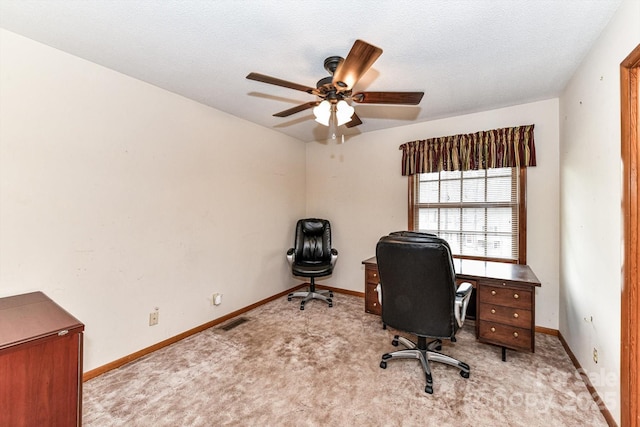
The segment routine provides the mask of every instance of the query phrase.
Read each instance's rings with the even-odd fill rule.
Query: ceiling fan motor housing
[[[343,58],[339,56],[331,56],[327,58],[326,58],[324,62],[324,68],[332,75],[333,75],[338,66],[343,62],[344,62],[344,58]]]
[[[333,75],[338,66],[344,62],[344,58],[337,56],[330,56],[324,60],[324,68],[332,75],[321,79],[318,81],[316,86],[319,91],[319,97],[334,104],[341,100],[349,97],[351,91],[342,91],[334,85],[333,79]],[[336,83],[340,85],[341,81]]]

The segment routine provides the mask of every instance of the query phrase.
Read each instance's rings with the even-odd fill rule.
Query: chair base
[[[311,278],[311,282],[307,291],[300,291],[291,293],[287,295],[287,300],[290,301],[294,298],[298,297],[302,297],[303,299],[300,304],[300,310],[304,310],[305,304],[312,299],[316,299],[324,301],[328,304],[329,308],[333,306],[332,301],[333,296],[333,292],[329,290],[315,290],[315,284],[313,278]]]
[[[392,341],[392,345],[396,346],[400,343],[407,348],[382,355],[382,359],[380,363],[381,368],[386,369],[387,361],[395,359],[419,359],[426,377],[426,382],[425,393],[433,394],[433,381],[429,362],[433,361],[447,364],[460,369],[460,375],[464,378],[469,378],[470,372],[470,367],[465,363],[436,351],[441,349],[442,340],[437,339],[427,343],[426,337],[418,337],[418,342],[417,344],[410,340],[396,335]]]

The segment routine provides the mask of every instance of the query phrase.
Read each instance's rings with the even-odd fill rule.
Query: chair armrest
[[[375,289],[376,290],[379,304],[382,305],[382,290],[381,285],[382,284],[378,283]]]
[[[456,291],[455,308],[455,316],[458,326],[462,327],[466,316],[466,312],[473,288],[471,283],[466,282],[462,282]]]
[[[330,262],[332,267],[334,266],[337,260],[338,255],[338,251],[337,250],[332,248],[331,251],[331,260]]]
[[[290,265],[293,265],[293,263],[295,259],[295,253],[294,248],[289,248],[286,254],[286,256],[288,261]]]

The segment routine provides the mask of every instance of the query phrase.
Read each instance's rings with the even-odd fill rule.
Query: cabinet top
[[[54,302],[42,292],[33,292],[26,294],[0,298],[0,351],[14,346],[50,336],[63,335],[84,330],[84,325],[78,320]]]

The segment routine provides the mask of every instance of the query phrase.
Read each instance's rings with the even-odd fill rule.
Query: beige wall
[[[324,283],[339,287],[364,292],[364,271],[361,261],[374,255],[377,239],[390,232],[407,228],[407,178],[401,175],[401,153],[398,147],[405,141],[535,123],[535,137],[538,166],[529,168],[527,173],[528,235],[527,254],[528,262],[542,283],[542,287],[537,290],[536,325],[558,329],[558,287],[559,231],[558,212],[559,208],[558,177],[558,99],[549,100],[374,132],[351,138],[341,145],[332,140],[323,143],[307,144],[307,215],[329,218],[332,222],[335,246],[340,252],[334,275]]]
[[[293,240],[293,223],[305,212],[305,145],[301,142],[0,29],[0,296],[42,290],[86,324],[84,370],[93,369],[293,286],[284,253]],[[148,315],[157,306],[160,310],[160,325],[148,327]],[[210,299],[213,292],[224,293],[222,306],[212,307]]]
[[[620,317],[621,269],[622,264],[621,235],[620,93],[619,64],[640,42],[640,3],[636,0],[625,0],[614,17],[573,77],[560,98],[561,143],[560,148],[561,194],[561,253],[560,330],[583,368],[592,378],[594,385],[610,411],[619,422]],[[598,363],[593,362],[593,348],[598,350]]]

